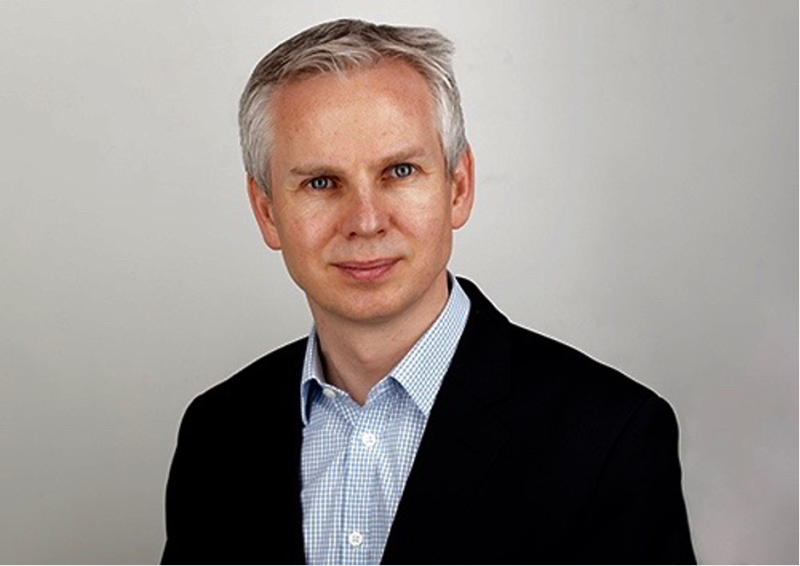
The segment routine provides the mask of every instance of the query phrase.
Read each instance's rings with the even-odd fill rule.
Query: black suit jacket
[[[669,405],[649,389],[563,344],[511,324],[471,282],[459,280],[473,303],[467,325],[434,405],[387,541],[383,563],[693,563],[694,557],[681,486],[677,423]],[[300,475],[302,428],[299,385],[306,340],[300,340],[271,353],[195,399],[185,413],[169,478],[166,501],[167,541],[163,557],[164,563],[304,563]]]

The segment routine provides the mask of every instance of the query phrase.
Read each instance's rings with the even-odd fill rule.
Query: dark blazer
[[[467,325],[434,405],[388,538],[383,563],[694,563],[694,557],[681,486],[677,422],[669,405],[649,389],[567,346],[510,323],[471,282],[459,280],[473,303]],[[301,420],[299,387],[306,340],[300,340],[273,352],[196,398],[185,413],[168,482],[166,501],[167,541],[163,556],[164,563],[303,563],[304,559],[300,489]]]

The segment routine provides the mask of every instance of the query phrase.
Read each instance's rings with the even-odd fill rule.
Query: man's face
[[[289,273],[305,293],[317,323],[325,321],[380,322],[441,307],[446,296],[446,266],[452,250],[452,230],[461,227],[469,217],[473,193],[472,156],[466,151],[453,177],[448,176],[436,126],[433,98],[423,77],[406,63],[387,60],[369,69],[348,72],[345,76],[323,75],[289,82],[276,91],[272,101],[274,142],[271,161],[272,199],[267,199],[251,180],[249,188],[251,202],[265,240],[271,248],[281,250]]]

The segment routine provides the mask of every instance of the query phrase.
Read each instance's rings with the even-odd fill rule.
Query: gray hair
[[[453,43],[435,29],[428,28],[379,25],[355,19],[341,19],[320,24],[307,29],[278,45],[259,62],[250,76],[240,100],[239,113],[240,140],[246,172],[267,195],[271,194],[269,161],[272,141],[271,137],[269,103],[276,88],[291,80],[326,73],[343,74],[346,70],[368,68],[385,59],[400,59],[416,69],[427,81],[435,102],[437,126],[448,172],[452,175],[467,144],[459,93],[452,66]]]

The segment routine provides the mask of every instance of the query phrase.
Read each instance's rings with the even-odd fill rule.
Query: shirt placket
[[[380,444],[386,422],[381,418],[383,401],[381,391],[373,391],[365,405],[354,410],[353,428],[348,445],[348,455],[345,478],[345,495],[342,526],[341,555],[342,563],[359,565],[376,563],[377,544],[380,537],[379,526],[372,521],[377,487],[376,476],[379,464]]]

